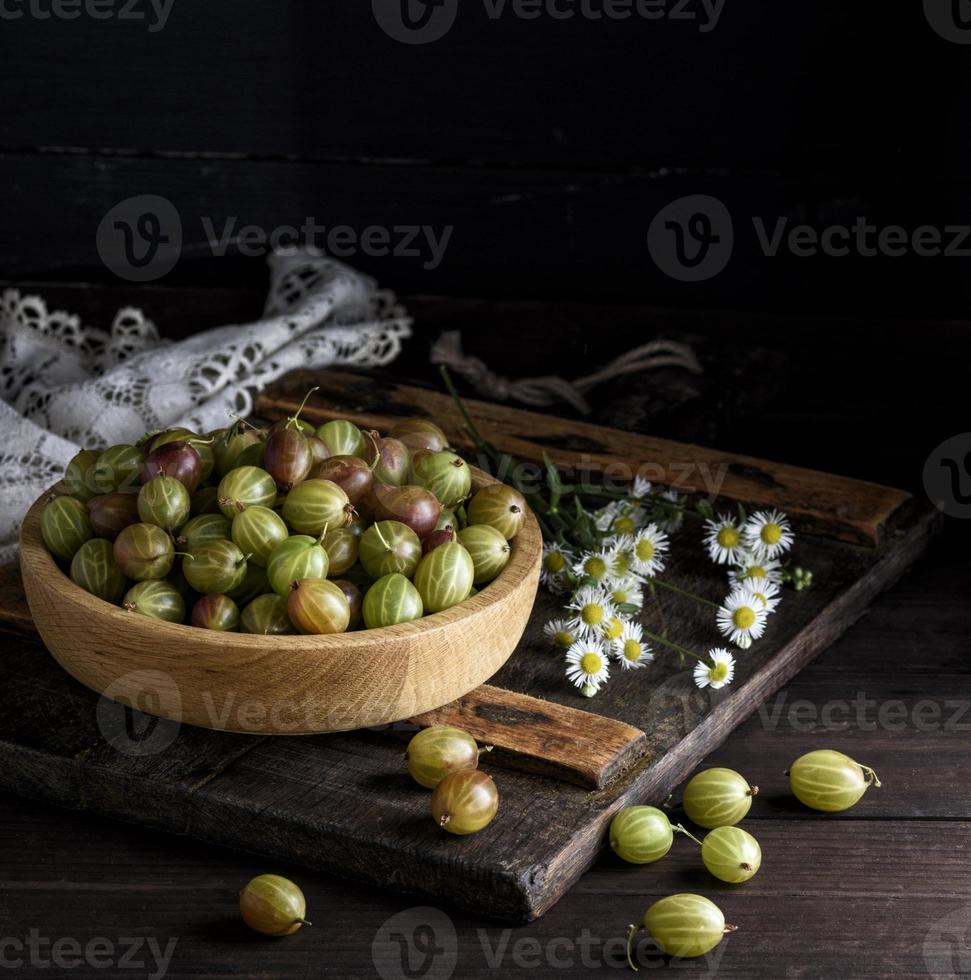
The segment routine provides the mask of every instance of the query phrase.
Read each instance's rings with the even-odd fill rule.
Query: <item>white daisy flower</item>
[[[634,535],[626,546],[630,553],[630,568],[639,575],[650,578],[662,571],[665,566],[665,558],[669,543],[667,535],[655,524],[651,523]]]
[[[747,649],[753,640],[758,639],[764,631],[768,612],[762,601],[746,588],[738,588],[730,594],[716,613],[716,623],[721,633],[742,649]]]
[[[741,553],[743,546],[742,530],[738,521],[729,515],[721,514],[714,520],[706,520],[705,525],[705,536],[704,540],[711,560],[718,564],[731,564],[737,563],[737,556]]]
[[[609,678],[609,669],[608,658],[600,641],[593,639],[587,639],[576,642],[566,654],[566,676],[578,687],[582,688],[590,684],[598,688]]]
[[[650,481],[637,475],[634,479],[633,484],[630,490],[630,496],[636,500],[641,500],[649,495],[653,486]]]
[[[643,604],[643,590],[639,581],[636,576],[628,575],[614,582],[611,587],[610,596],[611,602],[617,606],[626,604],[641,608]]]
[[[576,576],[590,578],[599,584],[605,584],[611,577],[612,556],[606,550],[602,549],[598,551],[586,552],[573,564],[572,571]]]
[[[694,680],[697,686],[703,689],[707,687],[718,689],[730,683],[733,679],[735,663],[733,656],[723,648],[714,648],[709,651],[709,662],[700,662],[695,665],[694,672]]]
[[[627,621],[618,615],[615,615],[608,618],[601,627],[601,636],[607,643],[611,643],[622,635],[625,625]]]
[[[629,544],[625,544],[624,537],[614,537],[605,542],[610,578],[612,583],[622,580],[630,575],[631,568],[631,554],[629,548]]]
[[[565,619],[554,619],[549,621],[544,625],[543,630],[544,634],[556,645],[564,649],[569,649],[577,639],[577,635],[571,628],[569,622]]]
[[[760,558],[775,559],[789,550],[794,542],[794,535],[786,515],[776,509],[771,511],[758,511],[749,518],[742,531],[747,548]]]
[[[646,515],[644,509],[638,506],[624,505],[621,510],[616,516],[610,528],[617,535],[626,535],[634,533],[642,525]]]
[[[580,589],[576,592],[566,608],[575,614],[568,620],[569,628],[579,634],[584,635],[591,631],[599,630],[607,620],[617,614],[606,592],[598,587],[588,586]]]
[[[543,548],[540,578],[541,583],[554,592],[562,590],[565,585],[566,574],[573,560],[573,555],[561,545],[546,543]]]
[[[594,513],[594,521],[596,528],[605,534],[610,531],[615,520],[622,512],[624,508],[623,502],[619,501],[612,501]]]
[[[737,566],[729,571],[729,581],[736,585],[747,585],[749,579],[766,579],[771,582],[781,584],[783,577],[782,567],[780,561],[769,559],[760,559],[747,551],[741,552],[736,558]]]
[[[760,602],[767,613],[773,613],[781,601],[780,585],[765,578],[747,578],[745,582],[745,588]]]
[[[648,645],[643,639],[643,630],[640,624],[633,622],[629,622],[625,624],[622,634],[613,643],[613,654],[624,670],[642,667],[651,662],[654,656]]]
[[[659,526],[669,535],[679,530],[684,521],[684,514],[683,501],[680,495],[674,490],[665,490],[658,495],[660,499],[674,505],[674,508],[662,508],[667,516],[659,522]]]

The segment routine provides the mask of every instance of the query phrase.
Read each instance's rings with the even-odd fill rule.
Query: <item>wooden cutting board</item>
[[[545,912],[594,861],[613,813],[631,803],[660,803],[728,733],[861,615],[872,598],[896,579],[921,552],[933,533],[935,518],[903,492],[839,477],[473,401],[467,406],[487,439],[522,458],[537,459],[545,448],[563,466],[642,465],[654,480],[700,490],[718,472],[724,499],[786,508],[799,531],[795,556],[816,575],[811,591],[787,594],[763,638],[739,658],[736,681],[722,692],[699,691],[675,658],[662,654],[647,669],[618,674],[596,699],[584,699],[564,682],[562,660],[542,637],[542,624],[559,610],[555,599],[542,591],[519,649],[487,686],[415,723],[454,722],[497,748],[482,765],[496,778],[502,801],[497,820],[481,834],[461,839],[439,832],[428,815],[429,792],[412,783],[403,769],[403,744],[415,726],[303,738],[254,738],[172,725],[97,697],[63,673],[36,638],[14,568],[0,573],[0,691],[0,786],[17,793],[423,895],[494,917],[525,921]],[[456,447],[466,447],[453,408],[440,394],[347,374],[297,372],[267,391],[256,410],[271,419],[294,409],[311,383],[322,386],[305,416],[316,422],[338,415],[384,429],[396,415],[431,414],[445,426]],[[644,620],[699,650],[717,641],[711,620],[686,601],[664,593],[645,610]],[[696,527],[679,532],[697,546],[676,548],[668,579],[702,594],[722,595],[725,576],[702,558]]]

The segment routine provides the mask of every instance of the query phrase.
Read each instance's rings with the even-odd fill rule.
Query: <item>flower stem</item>
[[[680,654],[690,657],[700,663],[707,663],[706,659],[699,656],[688,649],[651,632],[645,628],[644,633],[647,637],[653,641],[669,648]]]
[[[655,577],[653,583],[658,586],[683,597],[692,599],[700,603],[715,609],[719,609],[721,605],[689,591],[680,588]]]

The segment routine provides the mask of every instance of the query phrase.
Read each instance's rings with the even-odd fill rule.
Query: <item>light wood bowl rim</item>
[[[373,629],[363,629],[337,634],[267,635],[232,632],[233,644],[259,651],[278,648],[282,655],[289,650],[315,652],[325,655],[334,650],[373,649],[376,644],[393,644],[395,640],[431,634],[457,625],[486,613],[491,606],[523,587],[542,558],[542,534],[532,510],[527,506],[523,527],[511,542],[511,557],[500,574],[471,597],[448,609],[407,623]],[[43,492],[31,506],[24,518],[20,535],[20,560],[22,569],[26,564],[37,579],[62,591],[66,597],[121,629],[143,634],[146,642],[184,641],[186,656],[192,656],[192,648],[205,647],[216,649],[225,644],[225,633],[182,624],[170,623],[127,611],[80,588],[58,565],[43,543],[41,532],[42,509],[52,495],[65,496],[58,483]],[[473,491],[500,482],[477,468],[472,467]]]

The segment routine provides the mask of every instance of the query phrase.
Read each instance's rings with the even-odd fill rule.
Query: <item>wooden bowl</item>
[[[49,491],[33,504],[22,526],[20,562],[27,600],[39,634],[59,664],[83,684],[113,700],[151,714],[212,729],[247,733],[291,735],[351,730],[396,722],[447,704],[487,681],[509,658],[524,631],[534,601],[541,563],[542,539],[535,517],[529,511],[504,571],[476,595],[451,609],[400,625],[335,635],[265,636],[218,632],[164,622],[123,610],[82,590],[63,573],[42,543],[39,518]],[[474,469],[474,488],[497,481]]]

